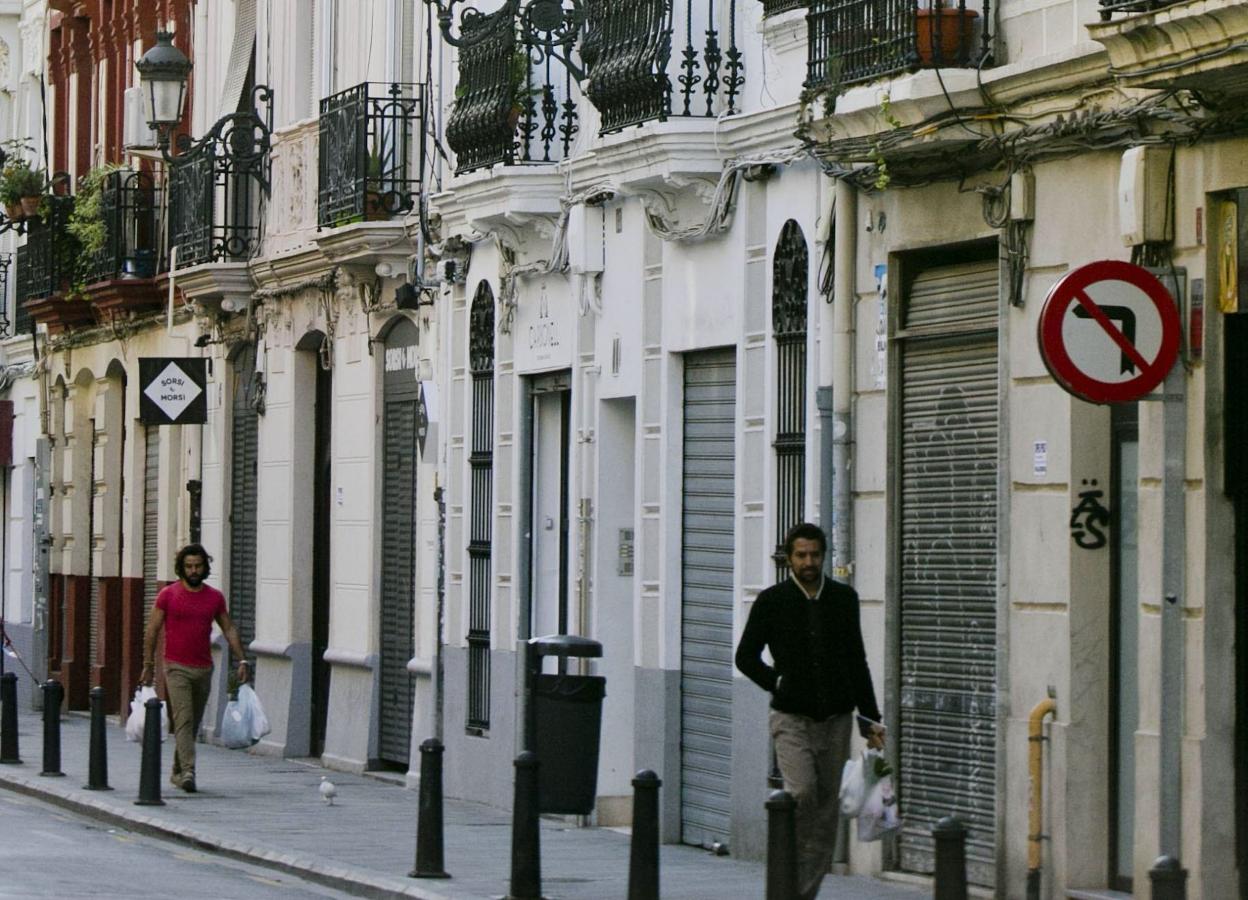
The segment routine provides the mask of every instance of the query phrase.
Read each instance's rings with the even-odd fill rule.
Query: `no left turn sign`
[[[1051,289],[1040,315],[1038,334],[1041,355],[1050,373],[1064,389],[1081,398],[1099,404],[1129,402],[1149,393],[1161,383],[1174,364],[1179,351],[1181,326],[1174,298],[1158,278],[1144,268],[1125,262],[1108,260],[1091,263],[1069,272]]]

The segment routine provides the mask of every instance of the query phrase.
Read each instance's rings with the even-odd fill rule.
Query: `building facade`
[[[627,825],[636,770],[660,774],[664,840],[763,857],[770,754],[764,694],[732,669],[732,651],[756,595],[786,574],[779,543],[791,524],[817,520],[830,532],[830,572],[855,586],[906,824],[896,839],[844,848],[852,871],[930,875],[935,822],[952,813],[967,823],[970,880],[999,897],[1022,897],[1031,870],[1047,895],[1145,887],[1159,854],[1182,860],[1191,897],[1242,896],[1247,882],[1248,542],[1236,441],[1248,421],[1236,388],[1246,364],[1239,260],[1248,258],[1240,5],[1211,2],[877,4],[868,0],[497,1],[445,17],[416,0],[124,1],[0,6],[0,38],[19,30],[30,69],[7,77],[6,123],[48,149],[49,209],[16,240],[11,310],[27,324],[2,344],[16,435],[6,497],[5,607],[32,660],[66,682],[71,709],[99,684],[118,710],[134,686],[143,619],[180,543],[202,538],[256,664],[256,686],[274,727],[257,751],[416,774],[417,747],[430,735],[443,739],[448,795],[504,805],[524,738],[524,641],[557,632],[599,640],[603,656],[567,668],[607,679],[594,825]],[[1068,272],[1101,258],[1133,262],[1158,272],[1179,298],[1182,359],[1163,393],[1138,402],[1096,406],[1067,394],[1045,368],[1036,333],[1048,291]],[[188,110],[167,155],[142,120],[136,64],[161,27],[193,61]],[[204,358],[206,423],[160,427],[141,420],[140,358]],[[110,217],[92,271],[48,269],[63,253],[55,220],[91,198],[92,172]],[[46,134],[29,85],[40,66],[49,80]],[[208,737],[230,686],[221,665]]]

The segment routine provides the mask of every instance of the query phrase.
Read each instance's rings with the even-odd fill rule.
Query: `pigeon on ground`
[[[328,805],[332,806],[337,793],[336,786],[323,775],[320,780],[319,792],[324,802]]]

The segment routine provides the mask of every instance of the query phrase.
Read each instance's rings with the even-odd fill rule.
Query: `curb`
[[[74,791],[59,790],[46,783],[35,783],[0,770],[0,788],[45,801],[73,812],[145,835],[175,841],[241,861],[269,868],[357,896],[382,900],[402,900],[409,897],[418,900],[452,900],[451,895],[431,891],[412,884],[371,874],[361,870],[323,864],[301,856],[225,839],[190,828],[172,825],[138,812],[122,811],[104,802],[76,796]]]

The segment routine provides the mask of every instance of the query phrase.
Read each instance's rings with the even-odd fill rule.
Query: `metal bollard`
[[[1186,900],[1186,891],[1187,871],[1183,869],[1179,860],[1173,857],[1163,855],[1156,860],[1149,872],[1152,900]]]
[[[451,878],[444,868],[444,850],[442,762],[444,747],[435,737],[423,741],[420,747],[421,757],[417,836],[415,866],[408,876],[414,878]]]
[[[43,747],[41,776],[62,777],[61,764],[60,719],[64,692],[63,686],[54,679],[50,679],[41,686],[43,693]]]
[[[0,676],[0,764],[20,764],[18,729],[17,690],[17,673],[8,672]]]
[[[658,794],[662,782],[652,770],[641,770],[631,782],[634,789],[633,811],[628,890],[628,900],[658,900],[660,883],[659,872],[659,817]]]
[[[515,760],[515,785],[514,789],[510,886],[506,900],[541,900],[538,759],[534,753],[525,750]]]
[[[162,712],[160,699],[153,697],[145,701],[145,714],[139,792],[135,805],[165,805],[161,797],[161,744]]]
[[[89,780],[85,790],[113,790],[108,784],[107,750],[106,737],[106,725],[104,709],[104,688],[96,687],[89,691],[90,713],[89,756]]]
[[[792,795],[782,789],[771,792],[766,803],[768,814],[768,843],[766,877],[766,900],[796,900],[798,887],[798,869],[796,831],[796,802]]]
[[[968,894],[965,852],[967,830],[961,821],[951,815],[940,819],[932,831],[935,847],[934,900],[967,900]]]

